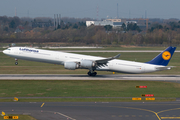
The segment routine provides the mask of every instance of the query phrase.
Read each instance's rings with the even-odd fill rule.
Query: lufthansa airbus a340
[[[44,50],[25,47],[11,47],[3,51],[3,53],[9,56],[14,57],[16,61],[15,64],[18,65],[18,59],[41,62],[56,64],[64,65],[65,70],[66,69],[72,70],[79,69],[89,69],[88,75],[91,76],[96,76],[97,72],[94,71],[108,71],[124,73],[133,73],[135,74],[153,72],[163,70],[168,70],[172,68],[174,66],[167,66],[169,62],[172,57],[176,47],[172,47],[170,46],[150,61],[145,63],[137,62],[122,60],[116,59],[120,57],[120,54],[117,55],[113,57],[108,58],[85,55],[84,55],[69,53],[54,51]]]

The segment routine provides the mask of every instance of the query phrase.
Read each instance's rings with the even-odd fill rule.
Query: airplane
[[[172,57],[174,52],[177,48],[175,47],[170,46],[150,61],[144,63],[131,61],[116,59],[120,57],[120,54],[117,55],[113,57],[108,58],[93,56],[87,55],[83,55],[71,53],[67,53],[63,52],[46,50],[32,48],[24,47],[11,47],[3,51],[3,53],[11,57],[15,58],[15,65],[18,65],[18,59],[41,62],[56,64],[63,65],[65,69],[73,70],[78,69],[89,69],[88,75],[91,76],[96,76],[97,72],[94,71],[107,71],[123,73],[131,73],[135,74],[153,72],[163,70],[168,70],[172,68],[174,66],[167,66]]]

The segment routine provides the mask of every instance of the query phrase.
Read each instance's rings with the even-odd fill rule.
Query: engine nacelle
[[[91,68],[95,66],[97,64],[95,62],[88,60],[82,60],[80,64],[81,64],[81,67],[87,68]]]
[[[74,62],[66,62],[65,61],[64,66],[65,69],[74,70],[79,68],[79,64]]]

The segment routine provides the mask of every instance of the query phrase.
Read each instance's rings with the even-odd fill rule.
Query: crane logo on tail
[[[162,54],[162,58],[165,60],[169,60],[171,57],[171,53],[168,51],[164,51]]]

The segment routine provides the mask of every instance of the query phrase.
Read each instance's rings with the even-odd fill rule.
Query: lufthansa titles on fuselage
[[[38,50],[34,50],[26,48],[19,48],[20,51],[32,52],[36,53],[40,52]]]

